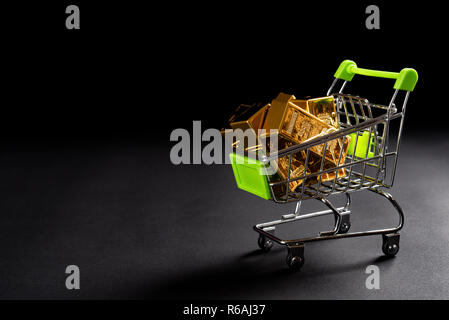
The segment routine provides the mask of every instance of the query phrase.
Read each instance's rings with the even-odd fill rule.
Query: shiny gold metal
[[[271,102],[271,106],[267,114],[264,124],[263,128],[268,131],[271,129],[275,129],[279,130],[281,126],[283,120],[285,116],[285,113],[287,109],[287,106],[291,100],[295,99],[294,95],[290,95],[283,93],[279,93],[279,95]]]
[[[243,104],[239,105],[234,111],[232,115],[228,120],[227,122],[221,130],[222,135],[226,130],[231,129],[231,123],[235,122],[239,122],[247,120],[252,117],[252,116],[263,108],[262,104],[258,103],[256,103],[251,105]]]
[[[304,175],[311,174],[310,168],[305,171],[305,159],[301,157],[292,157],[290,175],[290,179],[297,178]],[[278,159],[278,172],[284,181],[288,178],[289,158],[287,157],[283,157]],[[289,187],[290,191],[294,192],[297,187],[303,183],[303,179],[293,181],[289,183]],[[314,182],[307,180],[308,184],[313,184]]]
[[[337,130],[329,125],[328,125],[306,111],[291,104],[288,104],[286,107],[285,117],[282,122],[279,133],[294,141],[299,144],[314,138],[320,135],[330,133]]]
[[[249,129],[249,135],[253,135],[253,137],[247,141],[243,147],[243,150],[256,154],[260,151],[263,151],[264,148],[260,141],[259,136],[259,131],[262,127],[266,117],[268,111],[270,107],[270,104],[267,104],[261,108],[256,105],[240,105],[236,110],[233,116],[229,120],[229,125],[232,129],[222,129],[222,134],[228,131],[239,129],[246,133]],[[238,140],[232,144],[234,149],[239,147],[242,141]]]
[[[277,151],[283,150],[296,144],[300,144],[315,138],[338,130],[338,123],[334,101],[332,96],[306,100],[297,99],[292,95],[281,93],[270,103],[258,109],[256,105],[240,105],[229,121],[230,126],[233,130],[238,129],[244,130],[251,129],[256,137],[256,145],[244,145],[245,152],[269,154],[273,151],[273,139],[277,139]],[[290,167],[290,179],[294,179],[304,175],[335,168],[338,162],[340,151],[343,147],[340,164],[343,164],[345,160],[350,138],[348,136],[343,144],[342,138],[331,140],[327,144],[326,152],[324,152],[324,143],[310,148],[307,169],[305,168],[306,152],[302,151],[292,155],[290,166],[288,157],[277,158],[278,175],[283,180],[287,180]],[[306,180],[306,186],[316,184],[321,177],[322,183],[335,179],[336,171],[332,171]],[[289,183],[290,192],[294,192],[304,181],[300,179]],[[280,192],[286,192],[286,184],[277,187],[273,190],[276,194]],[[344,169],[338,169],[338,179],[346,175]],[[279,134],[271,137],[269,133],[271,129],[277,129]],[[259,136],[259,129],[265,129],[265,135]],[[235,141],[234,148],[240,145],[241,141]]]
[[[320,171],[325,170],[331,169],[336,167],[336,164],[329,160],[325,158],[323,162],[323,167],[321,170],[321,163],[322,157],[313,152],[309,152],[309,165],[311,172],[315,173]],[[321,178],[321,182],[331,181],[334,180],[335,176],[335,171],[332,171],[328,173],[324,173],[316,177],[317,181]],[[342,178],[346,175],[344,169],[339,169],[338,172],[338,178]],[[340,163],[343,164],[345,160],[341,160]],[[343,159],[343,154],[342,157]]]
[[[294,105],[301,108],[302,109],[306,111],[308,111],[308,107],[307,102],[309,100],[299,99],[294,99],[296,98],[292,99],[289,102]]]
[[[325,123],[338,129],[339,129],[339,124],[335,105],[333,96],[329,96],[325,97],[312,99],[307,100],[307,111],[311,114],[315,116]]]
[[[297,144],[300,144],[320,136],[328,134],[337,131],[338,125],[335,109],[335,105],[332,97],[327,97],[307,100],[307,110],[304,109],[304,100],[298,100],[292,95],[280,93],[277,98],[272,101],[270,109],[267,114],[264,125],[265,130],[274,129],[278,129],[281,136]],[[341,138],[339,139],[330,140],[327,144],[326,152],[324,152],[324,144],[315,146],[310,148],[311,154],[315,154],[320,159],[324,155],[323,169],[329,169],[337,165],[341,149],[343,148],[340,164],[344,163],[346,156],[349,143],[349,137],[346,137],[344,144]],[[335,176],[335,172],[321,174],[322,181],[327,181],[332,180]],[[345,171],[341,168],[338,172],[338,177],[345,177]],[[310,166],[313,173],[319,171],[320,167]],[[314,115],[308,112],[309,108],[313,112],[322,118],[321,119]],[[297,106],[302,105],[302,107]]]
[[[306,171],[305,168],[305,159],[306,155],[304,151],[302,151],[292,155],[292,158],[290,166],[290,179],[297,178],[301,176],[311,174],[311,171],[309,167]],[[277,164],[279,177],[283,180],[288,180],[289,157],[282,157],[277,159]],[[290,147],[296,144],[286,139],[281,136],[278,136],[278,151],[280,151]],[[303,179],[289,182],[289,190],[293,193],[298,186],[303,184]],[[312,178],[306,178],[306,185],[311,185],[317,183],[317,178],[316,177]],[[277,194],[276,192],[280,192],[281,195],[286,192],[286,184],[283,184],[282,187],[278,187],[277,190],[272,190]],[[270,152],[270,145],[271,144],[267,143],[267,148]]]
[[[242,116],[230,122],[231,129],[241,129],[244,131],[248,129],[253,129],[257,136],[258,130],[262,129],[263,125],[269,109],[270,105],[271,104],[267,104],[253,113],[254,112],[246,112],[246,116],[251,115],[241,120]]]

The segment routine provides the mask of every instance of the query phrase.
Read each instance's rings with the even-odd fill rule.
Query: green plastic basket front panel
[[[364,131],[363,133],[359,134],[356,147],[355,156],[361,158],[372,158],[375,154],[376,143],[376,139],[374,133],[371,133],[371,139],[369,139],[369,131]],[[353,153],[356,140],[357,136],[357,132],[349,135],[351,139],[348,149],[347,155],[352,155]],[[368,154],[366,154],[367,149],[369,144]]]
[[[264,164],[260,161],[243,156],[235,153],[230,153],[230,158],[235,178],[238,188],[246,191],[268,200],[271,199],[271,194],[270,189],[266,175],[261,174],[261,172],[264,172]]]

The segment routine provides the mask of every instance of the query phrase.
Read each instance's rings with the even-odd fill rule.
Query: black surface
[[[167,148],[141,144],[117,143],[113,145],[99,142],[87,147],[80,144],[58,149],[54,146],[21,148],[10,146],[2,153],[0,174],[2,178],[0,232],[2,236],[2,248],[0,297],[8,299],[39,298],[72,298],[215,299],[421,299],[448,297],[448,202],[444,195],[449,181],[449,165],[446,151],[449,146],[447,137],[440,135],[411,135],[405,134],[395,185],[392,193],[402,206],[406,215],[405,226],[401,234],[401,248],[397,257],[389,260],[382,258],[380,236],[305,244],[306,264],[300,273],[290,275],[285,266],[286,249],[276,246],[265,254],[258,251],[256,234],[251,227],[257,223],[279,218],[279,214],[291,212],[292,206],[274,204],[251,195],[236,188],[231,168],[225,165],[174,166],[169,161]],[[397,219],[387,201],[367,192],[353,194],[352,230],[397,224]],[[331,226],[332,217],[280,229],[284,235],[293,237],[325,230]],[[65,289],[65,266],[75,264],[81,268],[81,289],[75,292]],[[367,290],[365,268],[372,264],[378,265],[381,274],[380,290]],[[323,208],[309,199],[304,206],[304,210]]]
[[[157,5],[134,2],[78,2],[81,12],[81,31],[65,30],[65,2],[2,3],[2,73],[0,144],[0,299],[24,299],[141,298],[145,299],[206,298],[310,299],[314,298],[361,299],[441,298],[448,297],[447,244],[448,130],[443,85],[445,51],[440,48],[445,11],[435,5],[381,2],[381,29],[375,31],[364,28],[365,8],[369,3],[244,3],[164,3]],[[280,91],[302,96],[323,96],[332,81],[336,68],[343,59],[353,59],[360,67],[396,71],[404,67],[416,68],[420,77],[408,109],[396,184],[392,192],[403,207],[407,218],[397,259],[381,260],[381,236],[306,245],[306,265],[301,273],[293,275],[285,271],[285,250],[276,247],[267,255],[257,252],[257,234],[251,230],[254,223],[279,218],[279,214],[293,210],[290,206],[276,206],[237,189],[229,166],[174,166],[169,161],[170,134],[176,127],[191,130],[193,120],[202,120],[202,128],[219,128],[238,104],[271,101]],[[352,229],[396,223],[387,202],[367,193],[354,194]],[[377,103],[389,103],[393,81],[355,79],[346,92],[362,95]],[[65,290],[65,266],[75,264],[81,268],[81,291]],[[381,269],[381,290],[366,290],[364,269],[374,263]],[[331,217],[306,224],[296,231],[314,234],[330,227]],[[309,201],[305,207],[311,210],[321,207]],[[295,228],[287,227],[285,233],[295,235]]]

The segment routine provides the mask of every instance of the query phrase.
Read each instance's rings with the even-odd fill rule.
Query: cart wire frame
[[[304,243],[325,240],[364,236],[381,235],[383,240],[382,249],[386,256],[395,256],[399,249],[399,232],[404,224],[404,214],[398,202],[388,193],[382,190],[392,187],[396,170],[406,108],[409,96],[417,80],[417,74],[412,89],[405,89],[405,96],[403,100],[402,107],[398,110],[395,103],[400,89],[396,88],[388,106],[371,103],[366,99],[342,93],[348,81],[344,80],[337,94],[330,94],[341,77],[336,77],[326,95],[333,95],[335,103],[340,130],[313,139],[259,158],[264,164],[288,156],[288,174],[286,179],[280,181],[275,179],[266,172],[273,201],[277,203],[285,203],[296,202],[295,213],[282,215],[280,220],[257,224],[253,228],[259,235],[258,244],[262,250],[269,251],[274,242],[288,247],[287,264],[292,270],[298,270],[304,265]],[[351,200],[350,193],[362,190],[368,190],[387,199],[391,203],[398,215],[399,219],[397,226],[383,229],[379,229],[348,233],[350,226],[350,210]],[[335,217],[335,222],[333,230],[321,232],[315,237],[310,237],[288,240],[279,238],[275,234],[275,227],[279,225],[331,214]],[[343,147],[340,147],[340,152],[337,165],[331,168],[323,169],[326,152],[330,142],[335,140],[343,146],[347,137],[355,134],[354,149],[342,159]],[[319,171],[307,174],[307,168],[311,147],[323,145]],[[302,201],[308,199],[316,199],[323,203],[329,209],[306,214],[299,214]],[[302,175],[294,178],[290,176],[291,171],[292,157],[299,152],[305,152],[305,167]],[[358,138],[364,133],[368,132],[369,142],[373,136],[374,144],[374,154],[369,155],[369,150],[373,145],[368,142],[364,158],[356,155]],[[346,202],[343,207],[335,207],[326,197],[343,192],[346,196]],[[363,69],[358,69],[367,72],[377,72],[381,74],[366,74],[352,71],[359,74],[370,75],[388,78],[393,78],[392,73]],[[390,134],[392,120],[400,121],[396,136]],[[323,182],[321,176],[325,173],[333,173],[336,177],[329,181]],[[297,191],[290,191],[290,183],[298,180],[303,182],[297,187]],[[273,191],[275,186],[284,186],[285,193],[281,195]],[[307,187],[305,181],[312,178],[318,179],[317,183]],[[345,170],[344,178],[339,178],[337,172],[341,169]],[[389,146],[389,138],[394,138],[393,147]],[[392,170],[387,171],[392,160]]]

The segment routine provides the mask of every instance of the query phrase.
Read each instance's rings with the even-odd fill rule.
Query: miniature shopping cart
[[[414,69],[406,68],[398,73],[380,71],[358,68],[354,61],[344,60],[335,73],[335,78],[327,94],[333,96],[340,129],[261,157],[251,162],[237,162],[238,154],[231,154],[232,164],[237,183],[240,188],[256,194],[266,199],[270,199],[277,203],[285,203],[296,202],[295,213],[283,215],[280,220],[255,225],[254,230],[259,233],[258,244],[262,250],[269,251],[275,242],[288,248],[287,264],[291,269],[298,270],[304,265],[304,244],[308,242],[354,237],[382,235],[382,252],[388,256],[397,255],[399,248],[399,230],[403,227],[404,217],[402,209],[389,193],[382,190],[392,188],[396,169],[406,107],[410,92],[414,89],[419,76]],[[351,200],[350,193],[362,190],[369,190],[387,199],[396,210],[399,216],[399,222],[396,227],[349,233],[350,225],[350,208]],[[343,90],[348,81],[352,80],[355,74],[367,76],[395,79],[393,97],[388,105],[375,104],[362,97],[344,94]],[[325,215],[334,215],[335,223],[332,230],[318,233],[318,236],[286,240],[275,235],[275,229],[277,225],[318,217]],[[325,168],[324,164],[326,151],[331,144],[336,141],[345,143],[346,138],[350,143],[345,155],[340,147],[339,159],[334,168]],[[259,170],[267,170],[268,164],[283,158],[288,160],[288,176],[284,179],[275,179],[271,173],[260,175]],[[300,214],[301,201],[315,198],[327,206],[327,210],[305,214]],[[312,172],[307,170],[308,160],[312,153],[311,149],[318,146],[323,147],[321,165],[318,171]],[[306,156],[304,171],[300,176],[291,177],[292,158],[301,153]],[[344,194],[346,201],[343,207],[335,207],[327,198],[336,194]],[[297,180],[303,183],[292,192],[290,185]],[[323,181],[324,174],[334,172],[334,179]],[[332,93],[334,88],[341,79],[343,81],[338,93]],[[316,183],[310,185],[304,182],[309,179],[315,179]],[[397,108],[398,100],[402,100],[402,108]],[[344,175],[335,174],[339,170],[344,170]],[[245,160],[252,157],[244,155]]]

